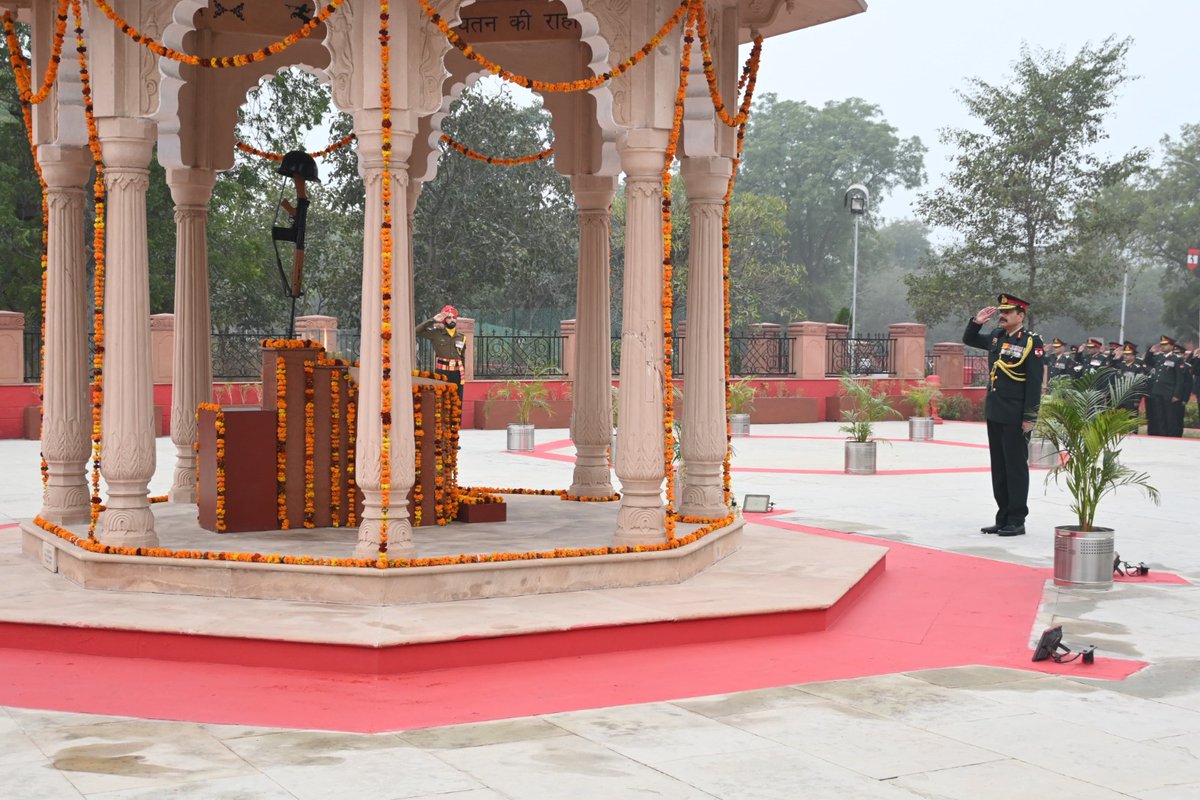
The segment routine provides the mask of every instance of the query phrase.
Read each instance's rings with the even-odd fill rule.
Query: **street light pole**
[[[857,299],[858,244],[859,240],[859,227],[861,214],[854,214],[854,239],[853,254],[851,310],[850,323],[850,338],[855,340],[856,336],[857,315],[856,311]]]
[[[1124,273],[1123,280],[1122,297],[1120,321],[1120,328],[1119,341],[1123,344],[1126,340],[1125,332],[1128,279],[1128,266]]]

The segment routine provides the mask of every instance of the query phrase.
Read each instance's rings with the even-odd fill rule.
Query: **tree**
[[[454,303],[462,313],[484,314],[488,321],[525,329],[543,329],[574,309],[577,271],[578,227],[573,196],[567,179],[556,172],[550,159],[516,166],[491,165],[467,158],[443,143],[436,178],[425,185],[418,201],[414,223],[414,267],[418,317],[437,311],[445,303]],[[538,153],[551,145],[550,117],[539,105],[519,104],[510,90],[490,92],[480,86],[465,90],[442,122],[442,129],[457,141],[478,152],[496,157],[516,157]]]
[[[810,319],[830,320],[849,296],[853,221],[843,205],[844,192],[853,182],[867,184],[877,205],[895,187],[915,188],[924,182],[924,147],[918,138],[901,139],[883,117],[881,108],[857,98],[829,102],[820,108],[796,101],[783,101],[768,93],[756,102],[746,139],[745,156],[737,190],[782,199],[786,212],[787,243],[783,261],[804,271],[778,287],[767,288],[781,308]],[[869,235],[873,218],[867,215],[863,232]]]
[[[945,129],[941,140],[957,149],[946,186],[919,196],[918,213],[927,224],[952,229],[962,240],[943,248],[922,270],[906,279],[910,300],[921,322],[931,323],[974,310],[997,289],[1005,288],[1030,301],[1038,317],[1068,317],[1092,325],[1108,317],[1098,293],[1120,280],[1124,267],[1118,260],[1095,260],[1096,240],[1121,235],[1132,223],[1128,215],[1106,213],[1114,208],[1101,202],[1102,195],[1125,183],[1142,169],[1148,154],[1142,149],[1108,161],[1095,152],[1105,137],[1104,122],[1118,89],[1129,79],[1123,68],[1130,41],[1109,39],[1097,47],[1086,46],[1068,62],[1061,52],[1035,52],[1023,47],[1009,84],[995,86],[975,77],[960,97],[983,130]]]

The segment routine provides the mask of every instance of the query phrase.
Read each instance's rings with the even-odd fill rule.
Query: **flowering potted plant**
[[[1077,524],[1055,526],[1054,580],[1055,584],[1087,588],[1109,588],[1112,582],[1115,530],[1094,525],[1098,503],[1106,495],[1123,486],[1139,486],[1156,505],[1159,501],[1159,493],[1149,482],[1149,474],[1136,471],[1121,462],[1121,446],[1125,438],[1138,430],[1137,414],[1121,406],[1145,392],[1146,375],[1114,376],[1103,370],[1055,387],[1054,399],[1041,405],[1035,431],[1065,457],[1047,476],[1047,481],[1064,479]]]
[[[846,424],[838,429],[849,435],[845,445],[844,472],[848,474],[874,474],[876,470],[877,442],[871,439],[874,424],[890,416],[900,417],[899,412],[894,409],[885,392],[873,393],[868,382],[856,380],[844,373],[840,380],[840,392],[852,402],[852,407],[841,411]]]

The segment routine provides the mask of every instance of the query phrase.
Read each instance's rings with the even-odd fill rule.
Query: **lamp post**
[[[856,183],[848,188],[844,196],[844,206],[848,208],[854,219],[854,235],[850,335],[851,340],[856,339],[857,312],[856,314],[857,296],[858,245],[860,219],[869,209],[869,191],[866,186],[860,183]]]

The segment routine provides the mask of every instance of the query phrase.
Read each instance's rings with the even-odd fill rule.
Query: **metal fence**
[[[854,338],[831,337],[826,339],[826,377],[833,377],[844,374],[857,375],[895,375],[895,339],[888,337],[885,333],[880,335],[865,335]]]
[[[963,355],[963,374],[962,379],[964,387],[981,386],[986,385],[989,373],[987,355]],[[938,364],[939,356],[932,354],[926,354],[926,375],[933,375],[938,373]]]
[[[477,379],[501,379],[525,377],[565,375],[565,368],[563,354],[565,337],[560,335],[516,335],[504,336],[489,335],[474,337],[474,374]]]
[[[41,337],[39,331],[24,331],[24,363],[23,368],[24,376],[23,380],[27,383],[36,383],[40,381],[41,367]]]

